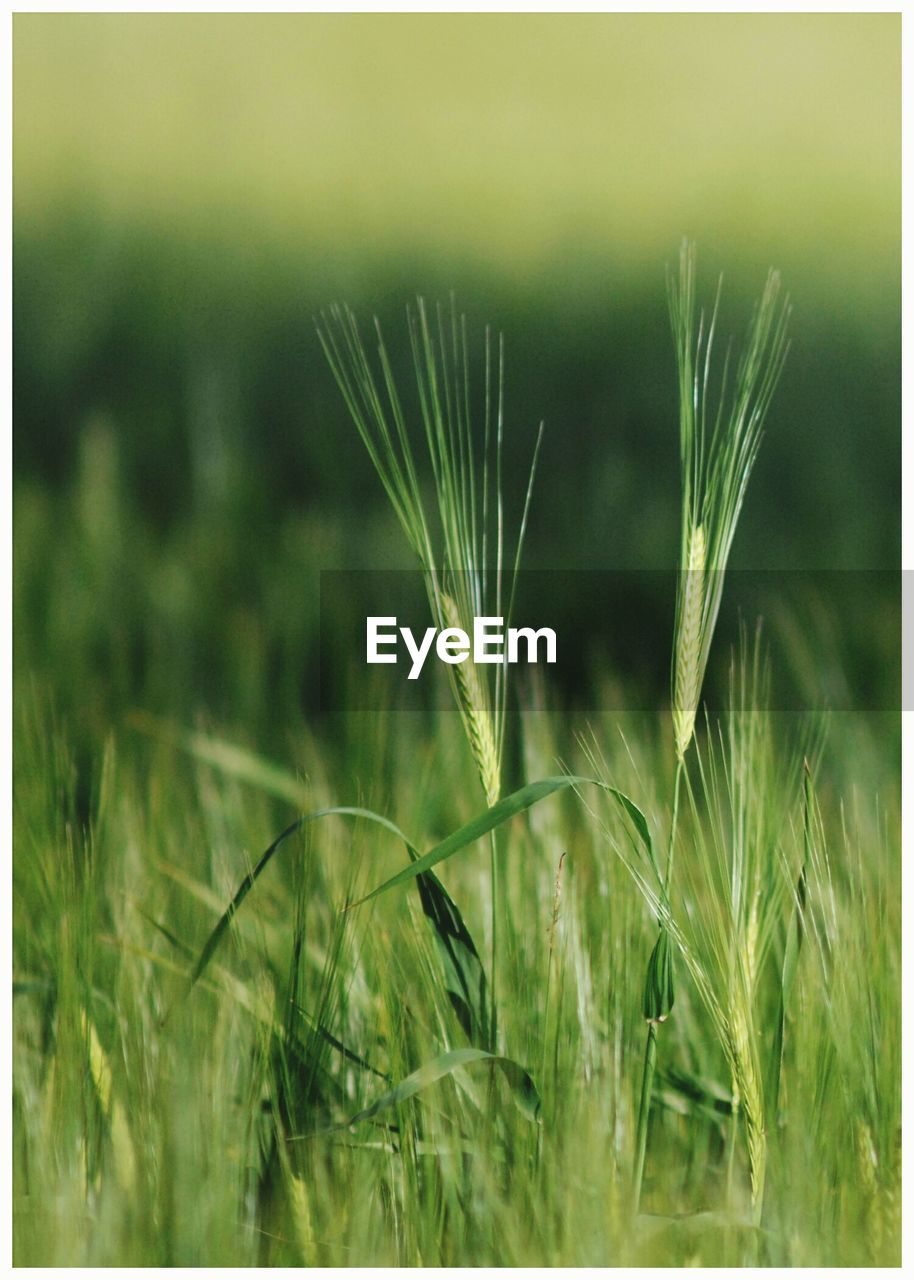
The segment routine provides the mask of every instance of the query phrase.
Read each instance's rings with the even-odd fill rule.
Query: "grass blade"
[[[470,1041],[485,1040],[489,1033],[488,991],[485,970],[474,942],[456,905],[441,883],[431,871],[417,876],[417,885],[423,910],[434,929],[438,951],[444,973],[444,985],[458,1021]]]
[[[347,1123],[336,1127],[341,1129],[348,1128],[372,1118],[382,1111],[406,1100],[460,1068],[478,1062],[489,1062],[501,1069],[510,1086],[514,1100],[522,1112],[533,1122],[539,1122],[540,1098],[530,1074],[514,1060],[476,1048],[465,1048],[447,1052],[431,1060],[406,1077],[367,1108],[353,1116]]]
[[[788,930],[783,959],[770,1074],[769,1123],[773,1126],[776,1122],[783,1067],[787,1009],[794,984],[798,960],[803,939],[807,893],[807,878],[811,855],[813,797],[811,775],[808,763],[804,761],[804,859],[795,890],[795,909]]]
[[[606,791],[613,796],[631,820],[642,842],[651,867],[660,881],[661,876],[647,822],[644,813],[627,795],[615,788],[601,783]]]
[[[566,775],[543,779],[525,786],[507,796],[450,835],[427,853],[364,897],[349,905],[348,910],[362,904],[401,884],[406,883],[479,840],[483,836],[553,793],[571,786],[594,781],[583,777]]]

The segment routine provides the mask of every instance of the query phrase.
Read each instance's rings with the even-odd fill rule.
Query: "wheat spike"
[[[132,1190],[135,1184],[136,1168],[134,1150],[125,1111],[119,1100],[112,1096],[112,1073],[109,1060],[99,1040],[96,1029],[83,1011],[81,1016],[83,1030],[88,1038],[89,1062],[90,1072],[104,1117],[109,1123],[114,1170],[117,1181],[126,1190]]]
[[[484,689],[474,663],[469,659],[450,668],[454,676],[462,718],[487,802],[490,807],[498,800],[500,793],[500,773],[499,754]],[[448,627],[464,629],[455,600],[449,594],[441,592],[439,597],[442,614]]]
[[[752,1202],[757,1211],[760,1207],[764,1190],[767,1155],[767,1146],[761,1085],[752,1046],[750,1023],[743,1000],[736,996],[730,1016],[730,1048],[733,1058],[733,1073],[740,1101],[745,1117]]]
[[[887,1246],[894,1250],[901,1238],[901,1134],[899,1128],[894,1142],[891,1165],[888,1177],[884,1184],[883,1194],[884,1212],[884,1233]]]
[[[679,758],[683,758],[691,740],[700,693],[701,669],[702,621],[704,610],[706,547],[703,526],[696,525],[691,534],[677,633],[673,719],[676,750]]]
[[[755,989],[755,984],[758,971],[759,923],[759,892],[757,888],[752,900],[752,902],[746,933],[744,947],[744,965],[747,991],[751,994]]]
[[[314,1237],[308,1189],[304,1179],[290,1172],[288,1183],[289,1201],[296,1239],[303,1261],[309,1261],[314,1255]]]
[[[879,1161],[870,1126],[863,1120],[858,1118],[856,1125],[856,1142],[858,1177],[863,1206],[867,1244],[872,1259],[878,1259],[881,1255],[884,1233],[884,1217],[879,1172]]]

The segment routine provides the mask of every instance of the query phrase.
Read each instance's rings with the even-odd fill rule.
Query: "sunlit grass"
[[[812,833],[804,854],[803,724],[736,708],[732,729],[702,731],[694,816],[687,804],[680,852],[687,955],[658,1075],[641,1220],[632,1220],[628,1200],[642,1040],[640,988],[653,919],[610,844],[626,840],[617,808],[606,814],[611,843],[574,803],[551,799],[510,828],[502,921],[503,1038],[534,1071],[543,1101],[542,1126],[532,1126],[496,1079],[497,1113],[487,1114],[485,1077],[465,1067],[391,1109],[338,1129],[447,1047],[459,1048],[429,928],[410,889],[340,916],[339,907],[402,865],[402,854],[385,834],[331,820],[262,877],[196,989],[185,991],[190,965],[255,847],[290,809],[264,791],[282,774],[251,771],[241,756],[215,751],[205,760],[121,731],[107,750],[86,823],[76,820],[66,729],[54,730],[45,706],[24,694],[20,704],[17,792],[15,1065],[15,1243],[17,1262],[48,1263],[606,1264],[622,1261],[736,1263],[751,1259],[800,1264],[894,1261],[898,1247],[899,1024],[897,791],[888,772],[867,773],[842,809],[832,779],[846,756],[865,760],[875,725],[845,718],[820,753]],[[804,936],[787,1013],[780,1098],[766,1125],[769,1150],[764,1236],[754,1237],[749,1212],[751,1163],[734,1126],[732,1065],[720,1030],[731,1029],[730,1002],[751,1000],[757,1066],[765,1076],[781,978],[775,956],[792,924],[795,876],[808,857]],[[626,716],[624,743],[612,717],[594,724],[609,775],[632,792],[669,777],[670,729]],[[407,717],[376,761],[394,777],[390,811],[406,825],[416,820],[415,760],[427,754],[420,724]],[[473,762],[446,751],[446,767],[425,773],[423,842],[438,835],[455,786],[474,793]],[[489,910],[482,847],[448,861],[441,872],[475,930]],[[530,711],[524,729],[531,766],[547,764],[565,738],[564,719]],[[331,801],[318,743],[298,749],[309,805]],[[702,982],[718,990],[723,1026],[707,1014]],[[653,827],[670,819],[653,801],[646,807]],[[766,768],[753,741],[777,763]]]

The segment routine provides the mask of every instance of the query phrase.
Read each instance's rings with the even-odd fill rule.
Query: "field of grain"
[[[15,19],[13,937],[13,1245],[16,1264],[65,1266],[896,1265],[901,1257],[899,20],[891,15],[20,15]],[[477,614],[532,610],[545,587],[561,653],[554,671],[430,663],[418,696],[366,666],[350,627],[390,569],[412,573],[424,626],[469,628]]]

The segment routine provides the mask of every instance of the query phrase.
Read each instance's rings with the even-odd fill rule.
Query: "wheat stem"
[[[633,1208],[636,1215],[639,1210],[646,1151],[648,1124],[656,1062],[657,1047],[656,1043],[657,1025],[654,1021],[648,1023],[636,1139],[636,1149],[633,1184]]]

